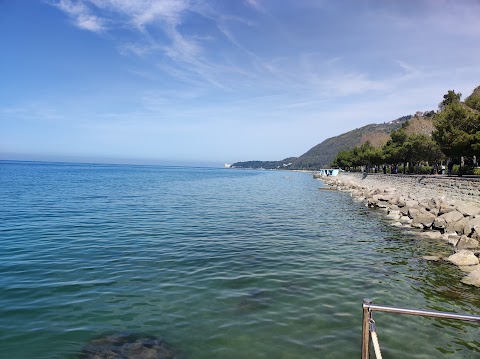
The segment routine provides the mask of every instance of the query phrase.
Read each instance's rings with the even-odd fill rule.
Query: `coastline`
[[[337,190],[350,193],[354,200],[362,201],[367,207],[381,209],[394,226],[408,228],[415,228],[419,230],[419,234],[424,237],[445,242],[445,244],[453,247],[454,254],[443,259],[437,256],[425,256],[425,260],[444,260],[455,265],[466,274],[460,282],[480,288],[480,264],[479,260],[480,250],[480,178],[464,178],[440,176],[424,176],[372,174],[343,172],[338,177],[326,177],[313,175],[327,186],[323,188]]]

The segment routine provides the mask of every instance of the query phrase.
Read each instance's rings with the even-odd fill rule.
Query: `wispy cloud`
[[[106,30],[105,20],[93,14],[89,8],[84,3],[79,1],[65,0],[59,0],[59,1],[52,3],[56,7],[68,14],[68,15],[73,21],[76,26],[82,29],[98,33]]]
[[[6,107],[0,108],[1,120],[6,122],[7,121],[13,121],[22,120],[40,122],[53,122],[61,120],[64,118],[55,107],[47,103],[35,102],[12,107]]]
[[[98,9],[107,10],[121,15],[132,25],[142,30],[148,25],[158,22],[166,23],[171,25],[180,23],[182,15],[190,6],[190,0],[89,0],[87,1],[95,5]]]

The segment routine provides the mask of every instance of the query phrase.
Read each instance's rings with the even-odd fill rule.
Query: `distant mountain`
[[[234,163],[232,166],[236,168],[254,168],[277,169],[305,169],[310,170],[328,167],[340,151],[351,149],[368,141],[373,145],[377,147],[383,146],[388,140],[390,132],[401,127],[403,123],[410,120],[407,132],[430,134],[433,130],[432,117],[434,111],[423,113],[418,111],[414,116],[410,115],[404,116],[388,123],[378,124],[370,124],[331,138],[327,139],[315,146],[299,157],[292,157],[279,161],[251,161]]]

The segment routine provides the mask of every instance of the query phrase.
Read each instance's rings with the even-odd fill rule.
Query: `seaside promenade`
[[[368,174],[355,172],[343,172],[338,178],[344,180],[353,180],[368,188],[378,188],[382,189],[395,188],[398,193],[418,199],[429,199],[434,198],[443,199],[447,201],[463,201],[477,203],[480,207],[480,177],[466,176],[462,177],[441,175],[415,175],[371,173]]]

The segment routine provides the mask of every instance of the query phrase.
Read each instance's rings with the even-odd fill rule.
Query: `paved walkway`
[[[339,175],[339,179],[346,180],[350,179],[368,188],[395,188],[397,192],[406,195],[410,195],[418,199],[443,198],[448,201],[464,201],[480,204],[480,177],[451,177],[439,175],[410,175],[396,174],[398,175],[370,174],[366,175],[363,173],[344,172]]]

